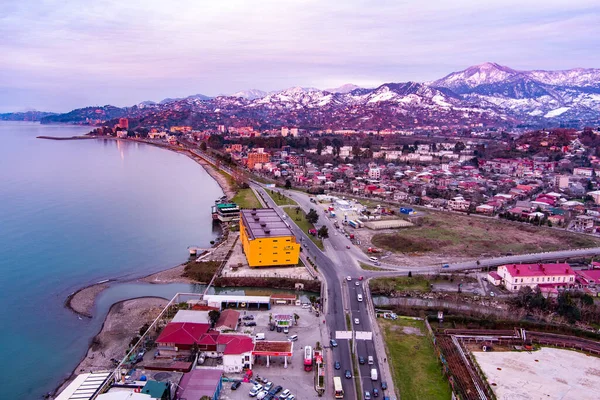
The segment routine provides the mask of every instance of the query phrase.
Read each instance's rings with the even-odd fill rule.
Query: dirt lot
[[[422,255],[439,256],[445,259],[463,258],[488,257],[503,255],[549,251],[562,249],[600,246],[600,239],[589,237],[551,228],[541,228],[527,224],[514,223],[493,219],[472,217],[451,213],[433,212],[422,219],[422,225],[411,228],[392,231],[372,232],[370,242],[366,236],[361,246],[366,250],[371,242],[376,247],[406,255]],[[363,237],[365,230],[361,229],[360,236]]]
[[[495,393],[498,400],[516,399],[529,400],[540,399],[585,400],[598,399],[597,389],[600,384],[600,359],[574,351],[550,348],[544,348],[533,352],[474,352],[477,361],[485,374]]]

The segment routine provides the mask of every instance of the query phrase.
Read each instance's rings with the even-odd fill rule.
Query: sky
[[[213,96],[253,88],[270,91],[296,86],[330,88],[350,82],[368,88],[387,82],[429,81],[489,60],[516,69],[559,69],[600,67],[600,1],[576,0],[364,0],[210,0],[11,0],[0,3],[0,112],[24,111],[29,109],[62,112],[81,107],[102,105],[129,106],[147,100],[159,101],[168,97],[183,97],[198,93]]]

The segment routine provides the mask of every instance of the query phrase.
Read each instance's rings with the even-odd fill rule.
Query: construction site
[[[526,399],[557,398],[566,399],[592,399],[600,381],[600,342],[584,338],[515,328],[514,330],[450,329],[432,329],[427,322],[429,331],[433,338],[434,346],[453,391],[462,400],[511,399],[515,398]],[[576,367],[573,371],[563,365],[566,358]],[[569,369],[569,375],[564,374]]]

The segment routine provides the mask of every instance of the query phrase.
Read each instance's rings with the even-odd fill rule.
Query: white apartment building
[[[556,264],[511,264],[498,267],[497,273],[501,278],[504,286],[508,291],[516,292],[522,287],[528,286],[533,289],[541,285],[548,287],[561,288],[568,288],[575,284],[575,273],[567,263],[558,263]]]

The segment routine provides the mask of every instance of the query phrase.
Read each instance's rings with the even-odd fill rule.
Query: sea
[[[210,207],[224,192],[200,165],[184,155],[140,143],[102,139],[56,141],[35,138],[40,135],[63,137],[85,134],[91,127],[59,125],[42,125],[30,122],[0,122],[0,358],[1,380],[0,399],[37,399],[54,390],[61,381],[69,376],[86,352],[90,341],[99,331],[107,311],[115,301],[141,296],[154,295],[169,298],[178,291],[198,291],[203,288],[192,285],[147,285],[131,282],[115,285],[100,295],[93,319],[81,318],[64,307],[66,297],[81,287],[108,279],[126,281],[177,265],[188,258],[188,246],[208,247],[220,232],[212,226]]]

